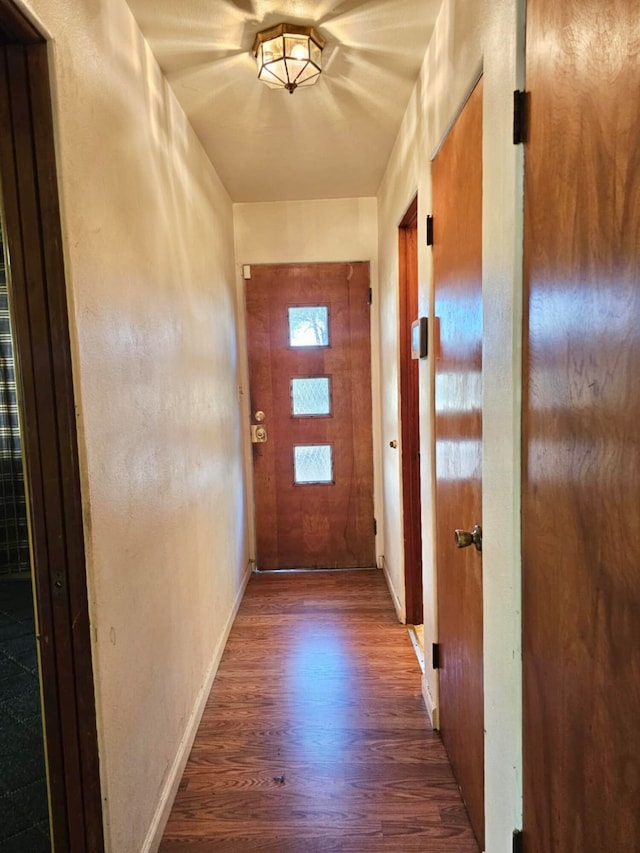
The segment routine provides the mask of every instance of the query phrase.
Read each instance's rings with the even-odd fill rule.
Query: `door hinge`
[[[432,667],[434,670],[440,668],[440,643],[432,643]]]
[[[373,300],[372,287],[369,287],[368,292],[368,304],[371,305]]]
[[[373,518],[373,531],[375,537],[377,534],[377,522],[376,518]]]
[[[513,838],[512,849],[513,853],[523,853],[524,848],[523,845],[523,834],[522,830],[513,830]]]
[[[518,145],[526,142],[526,122],[527,100],[527,92],[523,90],[515,90],[513,94],[513,144]]]
[[[433,246],[433,215],[427,215],[426,220],[426,246]]]

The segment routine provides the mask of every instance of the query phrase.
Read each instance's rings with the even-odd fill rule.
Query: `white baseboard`
[[[428,682],[424,675],[421,682],[422,688],[422,695],[433,730],[439,730],[439,711],[431,693]]]
[[[383,569],[387,585],[396,611],[398,619],[401,624],[406,624],[406,613],[395,590],[388,571],[385,558],[383,556],[381,559],[382,564],[381,568]]]
[[[158,850],[173,804],[200,722],[231,629],[251,575],[250,566],[245,574],[221,636],[217,645],[203,684],[199,692],[175,757],[162,790],[158,804],[141,849],[141,853],[154,853]]]
[[[423,676],[425,672],[425,664],[424,651],[420,645],[414,626],[407,626],[410,639]]]

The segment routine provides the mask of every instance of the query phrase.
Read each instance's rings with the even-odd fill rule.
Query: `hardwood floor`
[[[259,574],[252,577],[224,653],[160,848],[163,853],[218,851],[328,851],[364,853],[379,851],[428,851],[432,853],[477,853],[478,848],[439,736],[431,730],[420,692],[420,670],[405,627],[398,624],[382,571]]]

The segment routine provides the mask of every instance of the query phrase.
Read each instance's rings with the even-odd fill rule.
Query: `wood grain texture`
[[[462,550],[455,548],[454,529],[470,530],[482,519],[482,79],[477,85],[433,162],[434,262],[435,309],[439,331],[435,362],[436,512],[438,601],[438,633],[441,656],[439,675],[440,691],[440,724],[443,738],[481,847],[484,839],[484,760],[482,556],[473,546]]]
[[[165,853],[212,850],[231,851],[431,851],[435,853],[477,853],[477,847],[439,736],[431,730],[421,697],[420,672],[406,629],[397,623],[382,572],[374,571],[253,575],[233,627],[160,848]]]
[[[527,9],[527,88],[530,93],[529,139],[525,152],[525,295],[523,449],[524,836],[527,853],[637,853],[640,843],[640,526],[640,395],[637,387],[640,352],[640,3],[620,0],[605,4],[577,1],[528,0]]]
[[[266,413],[267,443],[253,444],[256,518],[257,560],[259,569],[360,567],[375,565],[375,543],[373,529],[373,477],[369,310],[368,299],[369,263],[252,265],[252,278],[246,282],[247,325],[252,416],[258,409]],[[288,306],[328,305],[330,346],[326,347],[294,348],[289,345]],[[330,376],[332,409],[329,417],[294,417],[291,411],[291,378]],[[334,483],[294,485],[293,445],[330,444],[333,452]]]

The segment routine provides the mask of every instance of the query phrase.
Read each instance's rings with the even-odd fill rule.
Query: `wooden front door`
[[[258,569],[321,568],[349,568],[375,565],[370,354],[369,264],[364,262],[251,266],[251,278],[246,281],[247,323],[253,439],[257,561]],[[262,428],[266,431],[266,442],[260,440]]]
[[[640,110],[640,3],[627,0],[588,4],[579,0],[528,0],[526,84],[530,101],[529,139],[525,149],[525,292],[523,446],[523,505],[524,839],[527,853],[636,853],[640,844],[640,414]]]
[[[472,530],[482,519],[482,80],[474,90],[432,164],[434,233],[433,251],[436,325],[435,398],[438,620],[440,655],[440,723],[441,733],[476,834],[482,848],[484,835],[484,760],[482,555],[473,544],[463,549],[456,547],[455,529]]]

